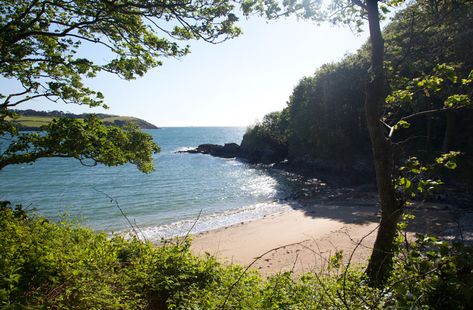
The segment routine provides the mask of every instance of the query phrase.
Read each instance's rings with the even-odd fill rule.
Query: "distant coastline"
[[[80,119],[93,114],[103,121],[107,125],[113,125],[122,127],[129,123],[137,125],[142,129],[160,129],[159,127],[144,120],[139,118],[128,116],[122,116],[98,113],[99,114],[88,113],[78,114],[62,112],[63,111],[38,111],[29,109],[27,110],[15,110],[14,112],[19,115],[19,118],[14,122],[19,126],[20,130],[38,130],[43,126],[47,125],[53,119],[63,117]]]

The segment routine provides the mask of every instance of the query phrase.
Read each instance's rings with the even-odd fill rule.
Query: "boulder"
[[[229,158],[234,158],[239,156],[240,152],[240,146],[235,143],[227,143],[223,145],[211,144],[200,144],[197,148],[189,150],[183,151],[179,151],[179,153],[194,153],[209,154],[216,157]]]
[[[201,144],[195,149],[196,153],[209,154],[215,156],[218,154],[223,147],[222,145],[212,144]]]

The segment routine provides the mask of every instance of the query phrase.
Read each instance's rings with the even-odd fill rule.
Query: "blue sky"
[[[239,23],[244,33],[238,38],[216,45],[200,42],[191,42],[191,54],[180,59],[164,59],[164,65],[152,70],[143,77],[133,81],[124,81],[110,74],[101,74],[96,78],[87,81],[88,85],[103,92],[110,108],[106,113],[139,117],[160,126],[247,126],[262,118],[266,113],[282,109],[285,105],[294,87],[302,77],[313,74],[315,70],[323,64],[340,60],[345,54],[355,52],[367,39],[367,32],[356,35],[347,28],[324,25],[318,26],[312,22],[298,21],[294,18],[268,22],[261,18],[252,18]],[[76,113],[89,112],[105,112],[101,109],[36,101],[18,107],[40,110],[62,110]]]

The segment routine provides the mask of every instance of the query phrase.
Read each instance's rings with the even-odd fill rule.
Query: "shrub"
[[[52,222],[38,215],[25,213],[19,205],[12,209],[8,203],[1,203],[0,211],[0,307],[6,309],[41,308],[64,309],[340,309],[344,308],[361,309],[392,309],[405,308],[440,309],[466,309],[472,304],[473,268],[471,248],[440,241],[432,237],[421,237],[406,250],[402,251],[397,259],[391,279],[385,289],[370,288],[361,269],[348,268],[342,264],[340,253],[331,258],[329,268],[319,273],[309,273],[296,277],[291,271],[274,275],[265,280],[256,272],[237,265],[222,265],[213,256],[196,257],[189,252],[190,240],[178,243],[166,242],[158,246],[134,238],[126,239],[121,236],[98,233],[69,221]]]

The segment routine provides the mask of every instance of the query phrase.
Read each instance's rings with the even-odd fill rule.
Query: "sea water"
[[[221,144],[231,142],[241,143],[245,128],[236,127],[189,127],[185,128],[165,128],[147,131],[161,148],[161,152],[154,156],[155,171],[149,174],[143,174],[132,165],[113,167],[98,165],[94,167],[84,167],[77,160],[60,158],[41,159],[33,164],[9,166],[0,171],[0,199],[22,204],[26,209],[33,209],[47,217],[57,219],[65,214],[92,228],[109,232],[122,232],[130,229],[130,222],[141,230],[148,239],[154,240],[185,234],[192,228],[192,233],[201,232],[263,217],[267,215],[286,211],[298,206],[291,198],[291,192],[301,188],[301,181],[283,172],[233,159],[224,159],[201,154],[177,153],[204,143]]]

